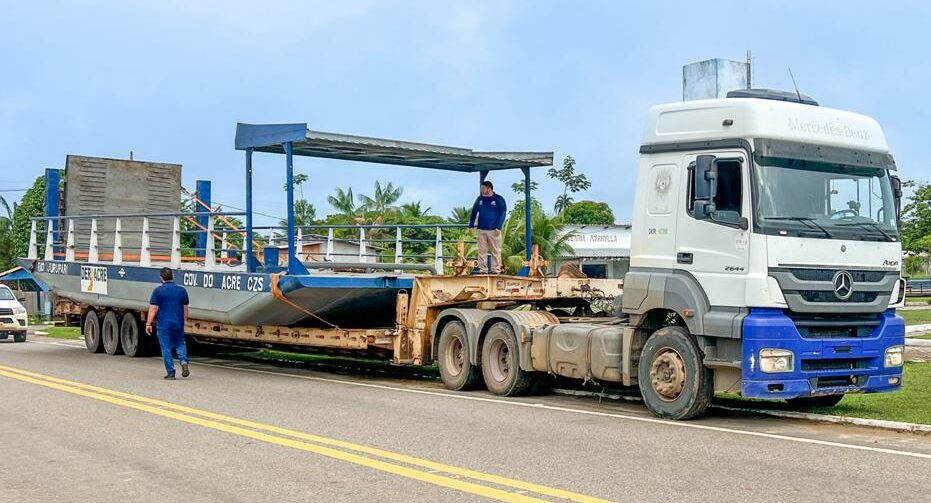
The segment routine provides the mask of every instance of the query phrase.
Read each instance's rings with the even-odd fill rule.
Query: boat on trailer
[[[253,326],[394,327],[399,294],[413,290],[417,277],[443,276],[446,260],[463,257],[444,252],[453,246],[442,231],[465,225],[435,224],[432,264],[412,263],[401,251],[412,242],[402,236],[407,225],[349,226],[359,233],[358,263],[334,259],[334,228],[327,229],[326,252],[313,257],[303,252],[302,230],[294,222],[293,156],[305,156],[408,166],[476,174],[482,182],[491,170],[522,169],[525,178],[526,242],[530,243],[530,168],[553,165],[551,152],[476,152],[468,149],[313,131],[304,124],[237,125],[235,146],[245,152],[246,212],[218,212],[197,196],[199,212],[87,213],[75,211],[58,214],[58,177],[46,183],[47,215],[33,221],[28,256],[18,262],[51,287],[56,296],[80,304],[136,311],[147,310],[152,290],[160,283],[159,270],[165,266],[174,270],[174,281],[189,290],[191,318],[226,325]],[[287,174],[287,228],[253,226],[252,193],[252,158],[256,152],[284,154]],[[395,230],[396,238],[390,263],[371,262],[364,232]],[[280,246],[263,246],[257,238],[260,231],[283,232],[287,238],[286,256],[279,259]],[[140,174],[124,168],[105,183],[131,189]],[[190,233],[198,239],[195,247],[182,247],[184,235]],[[231,225],[230,217],[245,217],[244,229]],[[75,199],[81,183],[69,187],[69,197]],[[196,223],[195,230],[183,230],[187,221]],[[123,172],[132,179],[111,179]],[[230,246],[237,236],[241,246]],[[509,276],[498,276],[504,286]],[[40,241],[44,223],[45,240]],[[526,257],[532,259],[529,245]]]

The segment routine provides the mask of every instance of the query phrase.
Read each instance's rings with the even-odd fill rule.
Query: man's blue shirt
[[[184,326],[184,306],[189,304],[188,294],[184,288],[174,283],[164,283],[153,291],[150,300],[150,304],[158,307],[157,316],[157,322],[159,330],[181,330]]]
[[[505,221],[507,210],[506,203],[503,197],[494,193],[491,197],[479,196],[476,200],[473,206],[469,221],[469,227],[476,227],[481,230],[492,230],[501,229]],[[476,216],[478,217],[476,222]]]

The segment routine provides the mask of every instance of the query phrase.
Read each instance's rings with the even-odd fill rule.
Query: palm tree
[[[336,188],[336,191],[334,195],[328,196],[328,203],[342,215],[351,216],[355,216],[357,209],[355,205],[352,188],[348,187],[345,191],[341,188]]]
[[[465,207],[453,207],[450,215],[447,219],[450,223],[467,224],[471,215],[471,208]]]
[[[561,215],[573,202],[573,198],[565,193],[557,197],[554,206],[554,211],[557,215]]]
[[[568,240],[575,235],[575,231],[564,233],[565,224],[560,216],[548,216],[538,202],[534,200],[531,207],[531,233],[532,244],[539,245],[541,255],[549,261],[573,252]],[[515,274],[523,267],[523,263],[526,259],[525,218],[523,210],[523,201],[518,201],[507,220],[503,229],[502,258],[505,271],[510,274]]]
[[[5,212],[5,216],[0,215],[0,270],[5,270],[14,266],[14,259],[13,226],[13,213],[7,201],[0,195],[0,206]]]
[[[388,210],[393,209],[393,204],[398,201],[403,193],[403,187],[394,187],[393,183],[389,182],[383,187],[379,181],[375,181],[374,194],[370,197],[363,194],[359,194],[358,199],[363,211],[373,212],[380,215],[384,215]]]
[[[431,209],[430,207],[422,208],[420,200],[414,202],[404,203],[400,208],[400,213],[403,220],[412,220],[415,224],[417,220],[429,215]]]

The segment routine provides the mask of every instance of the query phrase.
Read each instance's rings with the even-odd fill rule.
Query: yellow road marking
[[[303,450],[411,478],[503,501],[538,502],[543,500],[400,466],[382,461],[325,447],[270,435],[188,415],[192,414],[237,425],[288,436],[376,456],[407,464],[544,495],[585,503],[611,503],[607,500],[572,492],[435,462],[366,446],[250,421],[140,396],[0,365],[0,375],[123,406],[190,423],[256,439],[275,444]]]

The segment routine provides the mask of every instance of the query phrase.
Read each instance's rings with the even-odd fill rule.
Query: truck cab
[[[624,281],[623,310],[643,339],[639,378],[647,405],[660,416],[685,417],[711,399],[708,387],[753,398],[785,399],[800,405],[834,405],[847,393],[892,391],[901,387],[905,323],[894,311],[904,303],[904,282],[900,277],[901,244],[897,225],[901,187],[882,129],[875,120],[859,114],[823,107],[804,95],[766,90],[731,92],[727,98],[660,105],[650,109],[640,150],[632,232],[631,269]],[[683,344],[652,349],[649,340],[660,329]],[[679,402],[692,389],[700,389],[700,394]],[[701,365],[689,361],[692,351]]]

